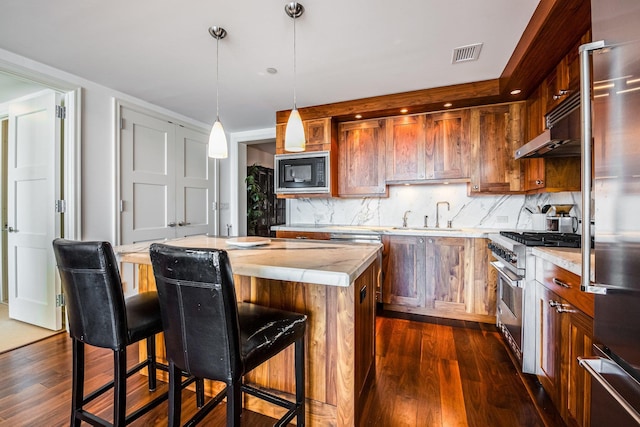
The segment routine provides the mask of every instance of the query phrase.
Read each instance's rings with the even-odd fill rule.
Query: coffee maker
[[[547,231],[563,233],[575,233],[578,229],[578,218],[570,215],[570,212],[574,206],[573,204],[565,204],[561,205],[552,205],[547,218]]]

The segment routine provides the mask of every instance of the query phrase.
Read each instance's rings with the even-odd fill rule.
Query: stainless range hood
[[[563,157],[580,156],[581,150],[581,128],[580,105],[580,93],[576,92],[545,116],[547,130],[514,152],[515,159],[526,158],[551,157]]]

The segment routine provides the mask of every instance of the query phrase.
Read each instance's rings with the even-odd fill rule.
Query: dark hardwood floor
[[[492,325],[424,318],[419,321],[383,316],[377,318],[377,366],[375,379],[370,383],[361,426],[414,426],[503,426],[508,427],[545,425],[523,383],[521,376],[513,365],[497,331]],[[71,391],[71,344],[67,334],[60,334],[43,341],[0,355],[0,426],[68,426]],[[112,369],[111,351],[90,348],[88,355],[87,390],[91,389],[108,380]],[[145,378],[135,374],[129,382],[128,408],[139,407],[154,396],[147,391]],[[133,426],[167,425],[167,404],[164,403],[134,423]],[[272,425],[273,420],[251,412],[245,412],[242,425],[259,427]],[[98,399],[89,407],[111,420],[110,393]],[[224,426],[225,408],[222,404],[200,425],[207,426]],[[193,393],[185,390],[183,401],[183,421],[193,414],[196,405]],[[131,365],[137,357],[137,349],[133,346],[129,353]],[[156,393],[164,392],[167,386],[161,383]]]

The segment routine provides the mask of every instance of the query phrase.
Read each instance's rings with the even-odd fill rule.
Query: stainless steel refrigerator
[[[591,375],[591,427],[618,426],[640,426],[640,0],[591,0],[592,12],[592,43],[581,46],[581,103],[583,118],[582,165],[583,204],[582,233],[582,286],[584,291],[595,293],[594,350],[595,357],[581,360],[581,364]],[[594,218],[595,247],[590,249],[591,236],[590,221]]]

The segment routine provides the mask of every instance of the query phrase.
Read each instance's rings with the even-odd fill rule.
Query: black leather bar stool
[[[156,363],[155,334],[163,332],[157,292],[144,292],[125,299],[117,262],[111,246],[108,242],[85,242],[55,239],[53,245],[65,298],[69,332],[73,342],[73,369],[71,426],[80,426],[82,420],[93,425],[107,425],[122,426],[133,421],[165,400],[169,396],[166,392],[127,416],[126,411],[126,381],[129,376],[145,367],[149,370],[148,387],[151,392],[156,389],[156,369],[168,370],[168,366]],[[85,396],[84,392],[85,344],[114,350],[114,380]],[[83,406],[113,387],[114,389],[113,424],[85,410]],[[146,338],[147,358],[127,371],[126,358],[126,346]],[[200,384],[198,404],[202,406],[203,390]]]
[[[179,248],[161,244],[153,244],[150,249],[151,257],[160,303],[167,355],[169,362],[169,426],[179,426],[181,413],[181,390],[176,386],[179,371],[183,370],[199,378],[205,378],[225,382],[227,387],[208,402],[186,425],[194,425],[200,421],[226,396],[227,400],[227,427],[239,426],[242,409],[242,391],[288,409],[287,413],[274,425],[284,426],[295,417],[299,427],[305,426],[305,379],[304,338],[306,326],[306,315],[245,303],[237,304],[234,282],[227,251],[212,249]],[[295,372],[296,400],[292,402],[245,384],[243,380],[244,375],[291,345],[295,343]]]

